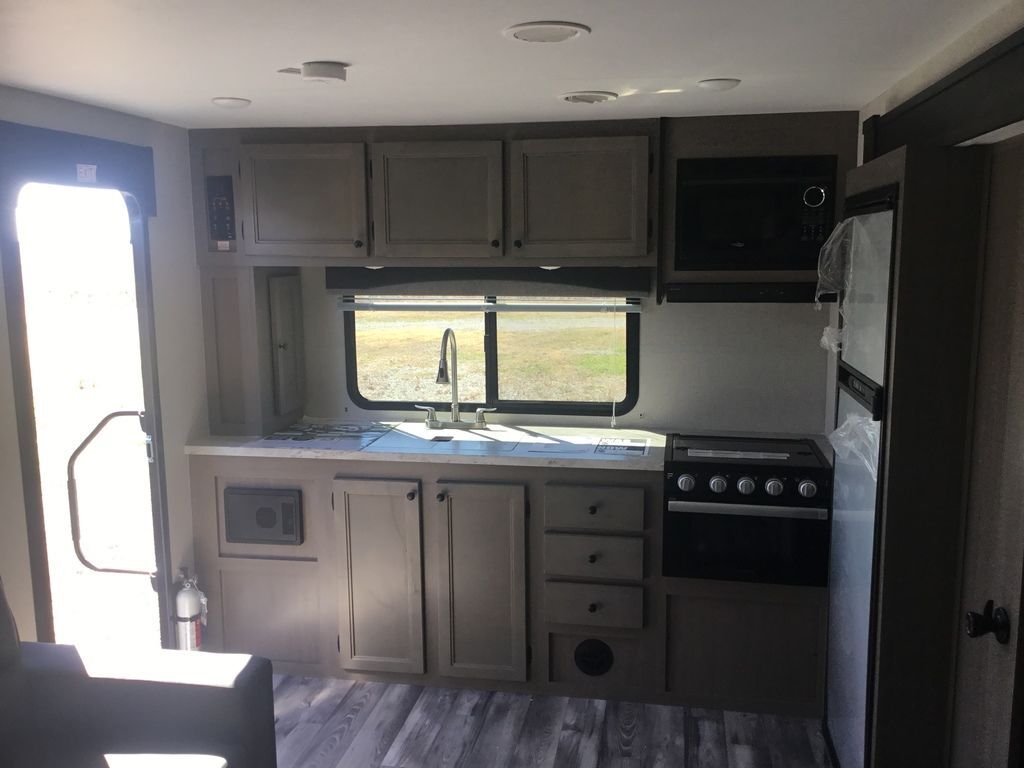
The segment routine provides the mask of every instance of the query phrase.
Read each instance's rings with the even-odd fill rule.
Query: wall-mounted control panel
[[[224,528],[226,542],[233,543],[292,545],[301,545],[304,539],[301,490],[295,489],[229,487],[224,490]]]
[[[208,230],[209,239],[216,249],[220,251],[235,251],[236,231],[236,226],[233,184],[232,176],[228,175],[206,176],[206,195]]]

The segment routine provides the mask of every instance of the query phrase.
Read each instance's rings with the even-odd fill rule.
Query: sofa
[[[80,650],[74,646],[19,641],[17,629],[0,582],[0,764],[6,768],[85,768],[108,765],[104,754],[142,753],[215,755],[227,760],[229,768],[276,768],[272,670],[269,660],[248,655],[156,650],[126,654]]]

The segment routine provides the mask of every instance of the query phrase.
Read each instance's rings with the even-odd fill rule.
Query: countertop
[[[646,430],[570,427],[491,425],[485,430],[426,430],[421,421],[352,426],[353,432],[322,439],[306,437],[301,441],[255,437],[215,437],[191,442],[184,451],[190,455],[231,456],[240,457],[411,462],[566,468],[595,468],[636,471],[663,471],[666,435]]]

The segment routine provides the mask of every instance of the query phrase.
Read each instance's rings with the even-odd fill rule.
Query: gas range
[[[668,436],[665,465],[666,497],[673,499],[712,503],[805,507],[827,507],[831,494],[831,467],[815,443],[808,439],[743,438],[695,436],[673,434]]]
[[[663,523],[663,576],[672,577],[822,587],[826,584],[829,546],[829,513],[833,469],[813,441],[796,439],[742,438],[669,435],[665,464],[665,503]]]

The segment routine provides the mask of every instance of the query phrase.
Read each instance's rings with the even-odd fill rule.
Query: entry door
[[[1024,225],[1024,136],[994,146],[993,155],[977,378],[973,452],[971,463],[957,662],[952,765],[958,768],[985,766],[1017,768],[1023,764],[1021,740],[1024,736],[1024,670],[1021,663],[1022,565],[1024,558]],[[974,639],[967,637],[964,617],[968,611],[981,612],[988,599],[1009,612],[1011,630],[1008,643],[1001,645],[991,633]]]
[[[22,345],[27,357],[26,385],[19,403],[22,462],[36,465],[44,526],[56,642],[122,648],[160,648],[166,629],[154,574],[165,559],[156,544],[161,520],[161,478],[155,452],[158,427],[152,370],[144,221],[133,201],[117,191],[30,183],[20,189],[16,206],[17,264],[12,265],[20,298],[8,287],[8,300],[21,298],[24,317]]]

